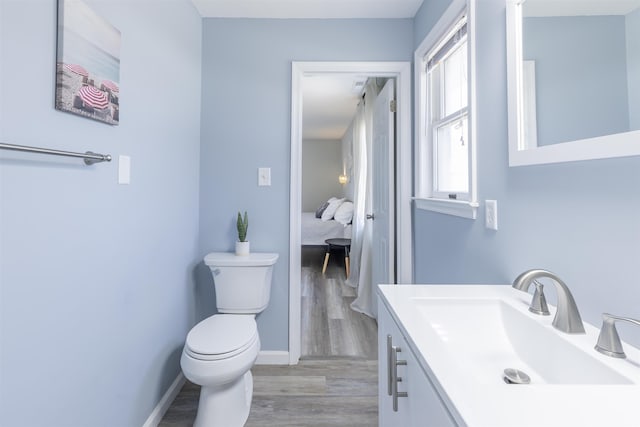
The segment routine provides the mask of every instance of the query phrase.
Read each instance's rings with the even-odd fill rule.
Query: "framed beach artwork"
[[[56,109],[114,125],[119,124],[120,92],[120,52],[121,36],[119,31],[80,0],[58,0],[58,26],[55,103]]]

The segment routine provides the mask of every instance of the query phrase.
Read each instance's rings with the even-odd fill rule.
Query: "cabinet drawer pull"
[[[388,383],[387,392],[390,397],[392,394],[392,337],[389,333],[387,336],[387,385]]]
[[[407,360],[398,360],[397,355],[398,352],[401,352],[401,348],[396,346],[391,346],[391,380],[391,391],[393,407],[393,412],[398,412],[398,397],[408,397],[407,392],[398,392],[398,383],[402,381],[402,377],[398,377],[397,366],[407,366]]]

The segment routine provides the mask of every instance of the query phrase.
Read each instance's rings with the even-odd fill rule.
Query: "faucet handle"
[[[640,320],[612,315],[608,313],[603,313],[603,322],[595,349],[605,355],[617,358],[626,358],[615,324],[616,321],[625,321],[640,326]]]
[[[530,312],[540,315],[550,315],[544,292],[544,285],[538,281],[534,279],[533,282],[536,288],[529,308]]]

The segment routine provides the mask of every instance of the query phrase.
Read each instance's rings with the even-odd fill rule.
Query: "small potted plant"
[[[235,253],[240,256],[249,255],[250,251],[250,242],[246,240],[247,231],[248,227],[248,216],[246,210],[243,217],[240,212],[238,212],[237,219],[237,224],[238,240],[235,247]]]

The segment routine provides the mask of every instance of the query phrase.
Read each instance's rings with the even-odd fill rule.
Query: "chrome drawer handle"
[[[390,397],[392,394],[392,383],[393,379],[392,368],[392,353],[393,349],[392,342],[392,337],[389,333],[387,336],[387,374],[387,380],[388,388],[387,392]]]
[[[398,377],[397,368],[399,366],[407,366],[407,360],[398,360],[397,355],[398,352],[401,352],[401,348],[396,346],[392,346],[391,359],[392,382],[391,383],[392,387],[392,391],[393,411],[398,413],[398,397],[408,397],[407,392],[398,392],[398,383],[402,381],[402,377]]]

